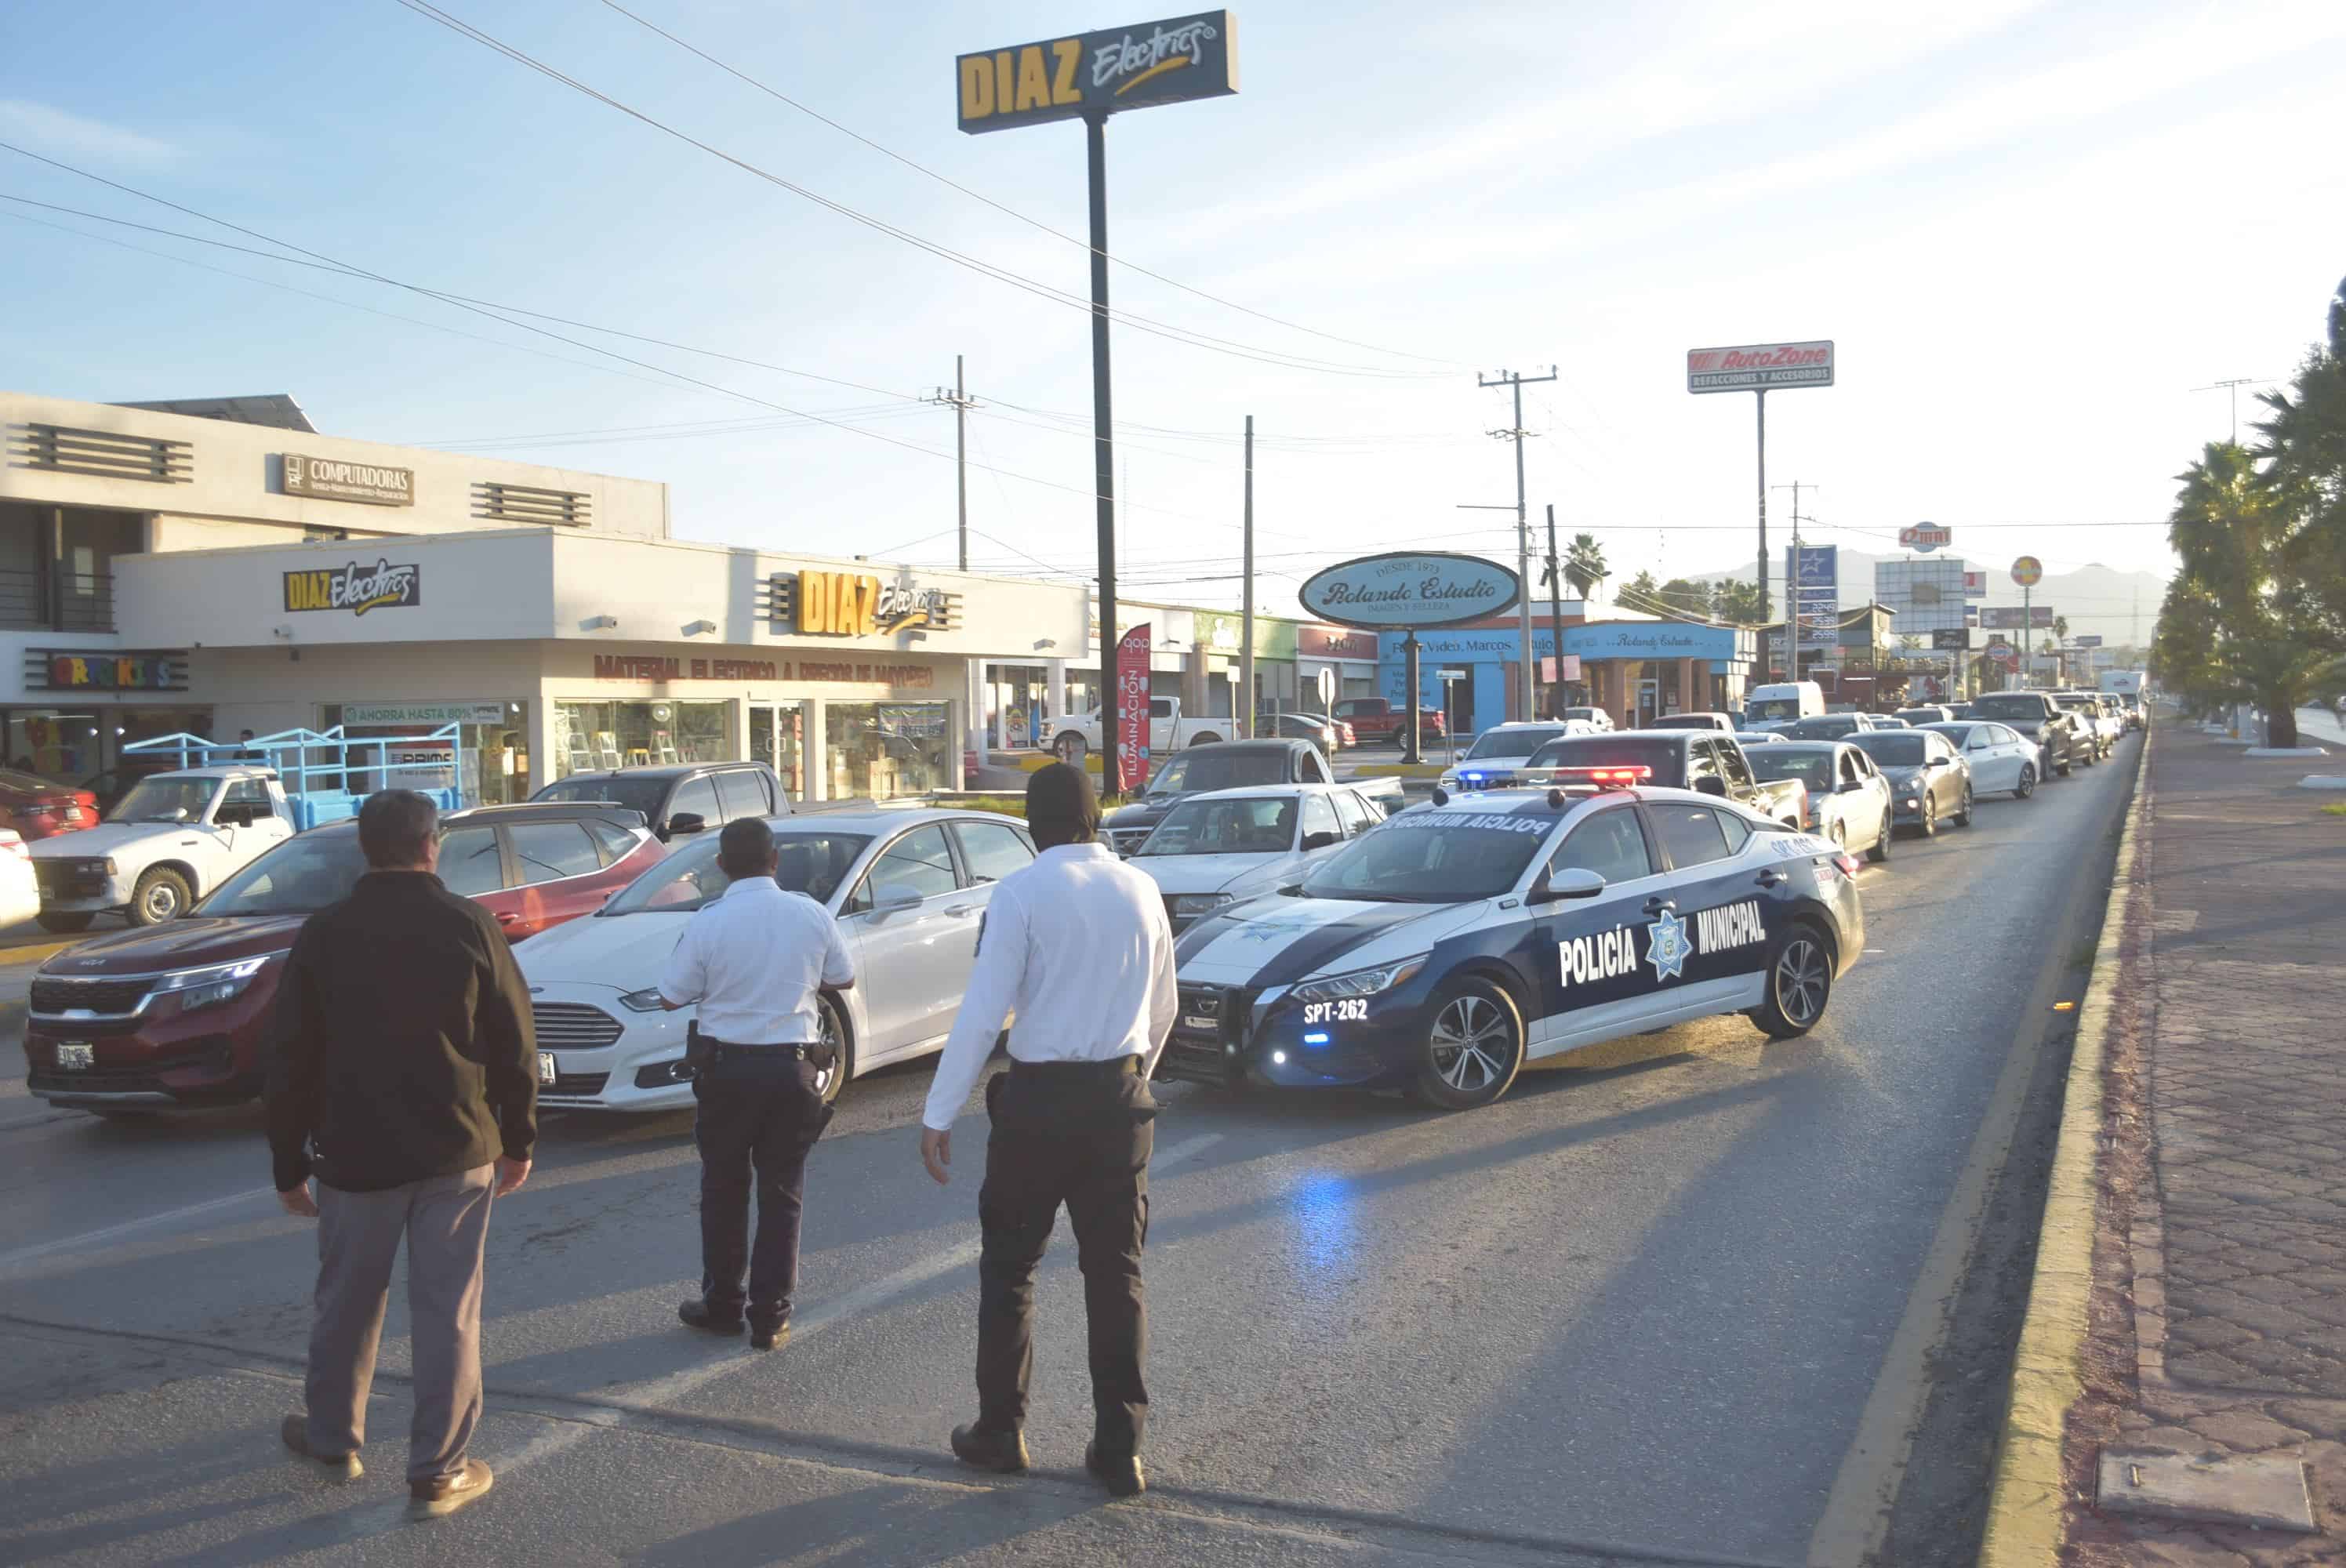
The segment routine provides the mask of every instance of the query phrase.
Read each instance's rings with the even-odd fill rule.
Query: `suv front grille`
[[[617,1043],[624,1030],[619,1021],[597,1007],[582,1003],[535,1003],[532,1009],[538,1048],[552,1050],[576,1050],[602,1048]]]
[[[123,979],[81,979],[37,975],[31,985],[29,1009],[36,1015],[56,1015],[77,1009],[102,1015],[119,1016],[129,1014],[155,983],[151,977]]]

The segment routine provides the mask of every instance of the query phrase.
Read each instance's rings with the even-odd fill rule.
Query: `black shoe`
[[[954,1452],[964,1462],[976,1468],[1008,1474],[1024,1473],[1029,1467],[1029,1457],[1021,1431],[998,1431],[983,1429],[974,1423],[954,1428],[950,1440]]]
[[[1114,1496],[1127,1497],[1141,1493],[1146,1488],[1145,1475],[1137,1455],[1126,1455],[1117,1459],[1103,1458],[1096,1442],[1087,1445],[1085,1459],[1086,1467]]]
[[[774,1350],[787,1344],[791,1334],[789,1321],[785,1319],[778,1323],[768,1324],[752,1321],[750,1326],[750,1344],[753,1349],[763,1351]]]
[[[717,1335],[730,1336],[741,1333],[746,1326],[744,1317],[739,1309],[729,1312],[711,1308],[705,1298],[694,1298],[678,1304],[678,1313],[680,1322],[690,1328]]]

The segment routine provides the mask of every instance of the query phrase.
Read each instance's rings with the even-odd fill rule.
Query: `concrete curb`
[[[2055,1562],[2063,1541],[2068,1502],[2064,1482],[2063,1451],[2067,1412],[2083,1392],[2082,1353],[2087,1332],[2098,1188],[2105,1052],[2140,840],[2149,812],[2144,790],[2153,732],[2147,729],[2087,989],[2082,1002],[2026,1311],[2019,1339],[1989,1496],[1979,1568],[2040,1568]]]

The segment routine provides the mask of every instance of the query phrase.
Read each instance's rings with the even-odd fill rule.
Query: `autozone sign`
[[[1688,390],[1694,393],[1781,388],[1830,386],[1834,383],[1834,343],[1831,341],[1697,349],[1688,351]]]

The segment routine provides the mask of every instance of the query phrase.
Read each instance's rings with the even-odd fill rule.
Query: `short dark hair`
[[[719,834],[719,863],[721,869],[729,879],[753,878],[767,873],[776,850],[771,830],[763,819],[751,817],[737,819],[725,824]]]
[[[438,809],[428,797],[411,789],[386,789],[371,794],[362,805],[358,818],[360,843],[369,865],[377,868],[421,865],[439,829]]]
[[[1026,792],[1026,816],[1030,830],[1045,846],[1089,842],[1096,836],[1101,815],[1097,797],[1087,772],[1065,762],[1055,761],[1039,768],[1030,778]]]

